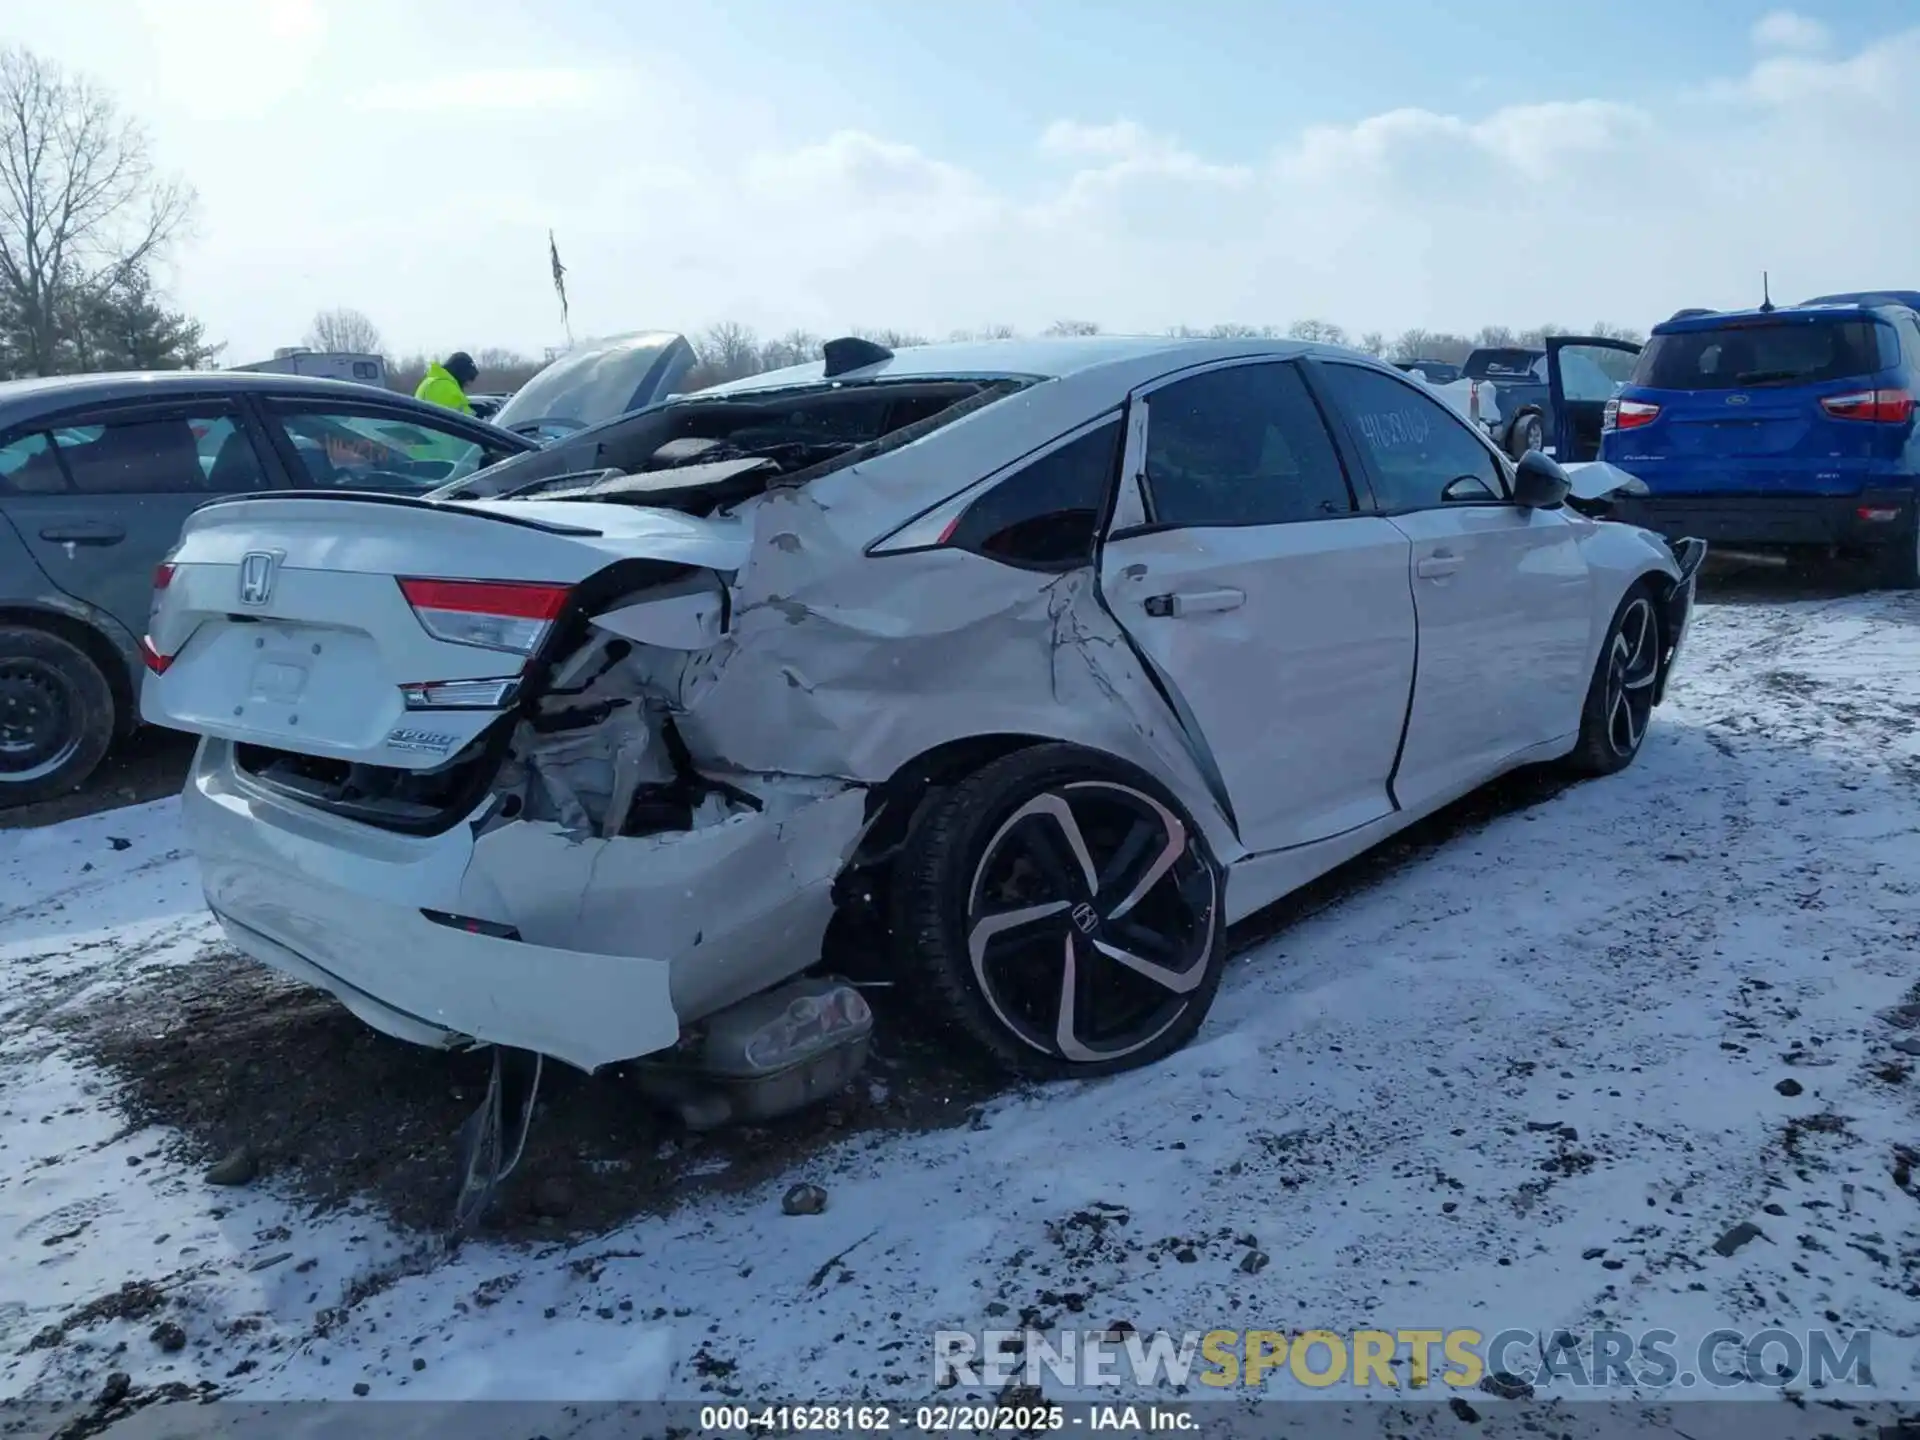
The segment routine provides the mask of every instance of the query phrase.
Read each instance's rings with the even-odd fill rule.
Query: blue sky
[[[1745,303],[1768,268],[1781,295],[1919,282],[1920,192],[1909,182],[1920,141],[1920,5],[1886,0],[1817,5],[1605,3],[1580,7],[1323,0],[973,0],[961,8],[890,0],[70,0],[9,16],[8,36],[109,88],[151,131],[156,158],[200,191],[197,232],[177,249],[172,289],[242,360],[299,339],[316,309],[348,304],[372,316],[393,349],[553,345],[563,338],[546,273],[546,231],[558,233],[580,333],[742,320],[765,333],[888,325],[925,332],[1085,317],[1118,329],[1328,318],[1357,331],[1610,321],[1645,326],[1682,305]]]
[[[556,5],[548,12],[569,39],[590,47],[611,31],[641,49],[651,33],[682,55],[715,54],[741,86],[777,93],[806,75],[806,89],[830,125],[873,129],[972,163],[1024,165],[1034,136],[1055,118],[1124,115],[1213,155],[1255,159],[1285,134],[1311,124],[1349,122],[1406,105],[1448,111],[1598,96],[1628,101],[1656,98],[1710,77],[1740,74],[1751,62],[1750,31],[1779,5],[1726,0],[1692,3],[1616,0],[1586,5],[1384,0],[975,0],[959,9],[907,0],[728,0],[639,6],[602,0],[580,7]],[[1826,27],[1843,53],[1920,21],[1920,7],[1908,0],[1852,0],[1797,8]]]

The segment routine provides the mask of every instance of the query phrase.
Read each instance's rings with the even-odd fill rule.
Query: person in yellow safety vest
[[[444,363],[430,363],[415,392],[416,399],[471,415],[472,409],[464,390],[478,378],[478,369],[470,355],[462,350],[449,356]]]

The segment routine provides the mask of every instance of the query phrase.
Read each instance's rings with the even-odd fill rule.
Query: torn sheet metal
[[[1571,496],[1585,500],[1597,500],[1617,495],[1640,497],[1650,493],[1645,483],[1630,473],[1604,461],[1569,462],[1562,467],[1571,484]]]
[[[1017,569],[956,550],[870,558],[861,553],[878,530],[872,505],[862,503],[860,466],[802,490],[776,490],[744,507],[756,530],[752,555],[734,582],[730,630],[720,644],[656,673],[696,762],[743,773],[803,774],[881,784],[914,758],[945,742],[999,733],[1073,742],[1131,760],[1188,797],[1208,794],[1192,753],[1120,628],[1098,600],[1091,571],[1053,574]],[[1236,848],[1223,816],[1198,816],[1223,858]]]

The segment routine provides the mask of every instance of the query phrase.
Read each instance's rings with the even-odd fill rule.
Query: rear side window
[[[1897,362],[1898,346],[1891,328],[1870,320],[1772,321],[1661,334],[1651,337],[1633,373],[1631,384],[1649,388],[1690,391],[1815,383],[1870,375]]]
[[[1903,311],[1896,316],[1899,345],[1902,357],[1894,362],[1913,367],[1920,364],[1920,317],[1909,311]]]
[[[50,436],[42,432],[34,432],[16,437],[0,448],[0,494],[64,493],[68,487]]]
[[[187,410],[177,414],[141,416],[59,426],[44,435],[27,437],[9,448],[0,462],[5,488],[21,493],[75,492],[85,494],[237,493],[265,488],[269,482],[247,432],[229,413]]]
[[[1477,351],[1470,355],[1461,373],[1468,379],[1502,379],[1543,378],[1544,353],[1538,350],[1523,348],[1502,348]]]
[[[947,543],[1022,568],[1066,571],[1091,564],[1098,530],[1118,465],[1123,432],[1118,418],[1030,463],[986,492],[963,513]]]

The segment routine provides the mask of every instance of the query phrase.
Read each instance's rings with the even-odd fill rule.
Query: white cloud
[[[1048,126],[1040,138],[1039,147],[1042,154],[1055,158],[1117,160],[1132,157],[1163,143],[1134,121],[1120,120],[1105,124],[1090,124],[1068,120],[1057,120]]]
[[[1324,317],[1356,330],[1610,320],[1644,326],[1682,306],[1751,301],[1765,268],[1779,298],[1895,282],[1911,267],[1920,195],[1899,184],[1920,144],[1920,29],[1848,54],[1815,50],[1778,22],[1752,64],[1692,93],[1599,94],[1539,105],[1392,110],[1351,122],[1237,137],[1231,152],[1156,131],[1122,114],[1061,114],[1025,151],[988,162],[930,137],[914,142],[870,112],[845,125],[811,119],[833,108],[817,94],[743,92],[714,57],[684,65],[656,46],[637,62],[555,48],[537,21],[479,0],[468,22],[392,6],[389,30],[326,0],[323,26],[298,31],[298,87],[265,101],[256,125],[216,124],[169,92],[141,88],[154,71],[147,50],[87,50],[88,27],[70,23],[57,58],[89,67],[152,120],[162,162],[186,171],[205,197],[197,242],[180,256],[178,295],[243,357],[295,339],[322,305],[355,304],[400,347],[541,346],[561,338],[546,265],[546,228],[556,229],[580,333],[740,320],[768,332],[881,325],[938,334],[957,326],[1093,317],[1118,330]],[[271,40],[263,22],[238,34],[261,68]]]
[[[493,69],[389,81],[350,95],[349,104],[362,111],[398,113],[428,113],[470,111],[546,111],[558,108],[588,108],[600,103],[613,87],[613,79],[596,72],[566,69]]]
[[[1792,11],[1780,10],[1764,15],[1753,27],[1750,38],[1755,47],[1763,50],[1810,53],[1824,51],[1831,42],[1830,32],[1822,22]]]
[[[1491,163],[1495,167],[1542,183],[1568,173],[1567,166],[1580,158],[1615,150],[1650,131],[1651,118],[1633,107],[1595,99],[1502,108],[1477,121],[1411,108],[1388,112],[1349,126],[1315,126],[1279,158],[1281,173],[1303,180],[1332,182],[1436,165]]]
[[[214,121],[259,115],[301,90],[325,51],[329,39],[327,18],[318,0],[138,0],[134,7],[147,63],[146,83],[161,102],[191,115]],[[90,67],[92,57],[82,52],[73,63]]]

